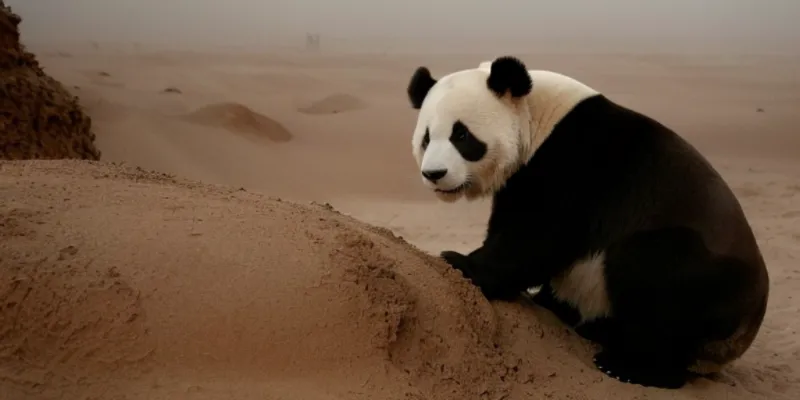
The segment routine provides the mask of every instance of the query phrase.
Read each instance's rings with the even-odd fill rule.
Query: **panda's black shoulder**
[[[490,230],[520,230],[517,235],[526,235],[528,230],[539,231],[549,225],[574,226],[586,226],[585,221],[593,221],[604,230],[615,229],[612,224],[622,202],[641,204],[662,203],[664,199],[654,197],[654,185],[681,187],[680,179],[695,178],[673,174],[672,169],[690,170],[679,165],[697,164],[698,157],[694,149],[669,128],[649,116],[614,102],[602,94],[596,94],[579,102],[554,127],[550,134],[533,154],[494,196],[493,214],[490,220]],[[693,167],[692,173],[704,173],[705,166]],[[537,222],[519,223],[536,214]],[[665,183],[664,176],[673,181]]]
[[[579,102],[556,124],[548,137],[529,162],[535,164],[558,160],[571,159],[573,167],[563,171],[582,169],[585,176],[596,176],[599,171],[606,170],[610,173],[638,170],[652,166],[653,156],[692,151],[686,143],[671,129],[649,116],[613,101],[602,94],[596,94]]]
[[[670,129],[649,116],[613,101],[602,94],[596,94],[577,103],[555,126],[550,136],[557,139],[561,137],[587,136],[599,140],[625,139],[629,141],[631,135],[635,133],[637,139],[657,139],[665,134],[670,136],[675,134]]]

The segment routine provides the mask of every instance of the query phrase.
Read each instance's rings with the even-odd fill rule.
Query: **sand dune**
[[[209,126],[220,127],[233,132],[248,134],[258,137],[263,137],[276,142],[285,142],[291,140],[292,134],[286,128],[276,121],[252,110],[243,104],[233,103],[218,103],[202,107],[186,115],[185,117],[187,121]]]

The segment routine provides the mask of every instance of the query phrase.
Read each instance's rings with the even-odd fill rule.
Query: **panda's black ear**
[[[420,65],[416,70],[412,76],[407,88],[407,93],[412,106],[415,109],[420,109],[423,102],[429,91],[438,82],[432,77],[428,68]]]
[[[528,95],[531,92],[533,83],[525,65],[521,60],[511,56],[503,56],[496,59],[491,66],[491,71],[487,81],[487,86],[499,96],[503,96],[505,93],[510,91],[512,97],[516,98]]]

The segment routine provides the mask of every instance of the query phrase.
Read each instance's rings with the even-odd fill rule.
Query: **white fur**
[[[501,188],[507,179],[529,160],[552,131],[555,125],[579,102],[599,92],[574,79],[551,71],[533,70],[528,71],[533,81],[533,90],[526,98],[515,99],[507,95],[500,99],[488,89],[487,82],[492,62],[487,60],[477,68],[458,71],[440,78],[427,95],[419,111],[416,127],[411,141],[413,154],[421,170],[447,169],[447,175],[435,183],[422,178],[423,184],[433,190],[451,190],[468,183],[466,190],[453,194],[436,192],[440,199],[448,202],[457,200],[463,196],[470,200],[492,194]],[[487,154],[478,162],[470,162],[463,159],[449,140],[453,124],[457,119],[465,124],[473,135],[488,145]],[[427,129],[430,135],[430,142],[426,150],[420,148]]]
[[[550,284],[556,298],[573,306],[580,312],[583,322],[609,316],[611,312],[604,273],[605,265],[605,254],[601,252],[590,256],[576,263],[563,274],[551,280]]]

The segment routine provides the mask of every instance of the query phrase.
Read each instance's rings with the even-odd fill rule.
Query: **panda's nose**
[[[425,178],[433,183],[435,183],[440,179],[444,177],[447,173],[447,169],[437,169],[435,170],[424,170],[423,169],[422,174]]]

